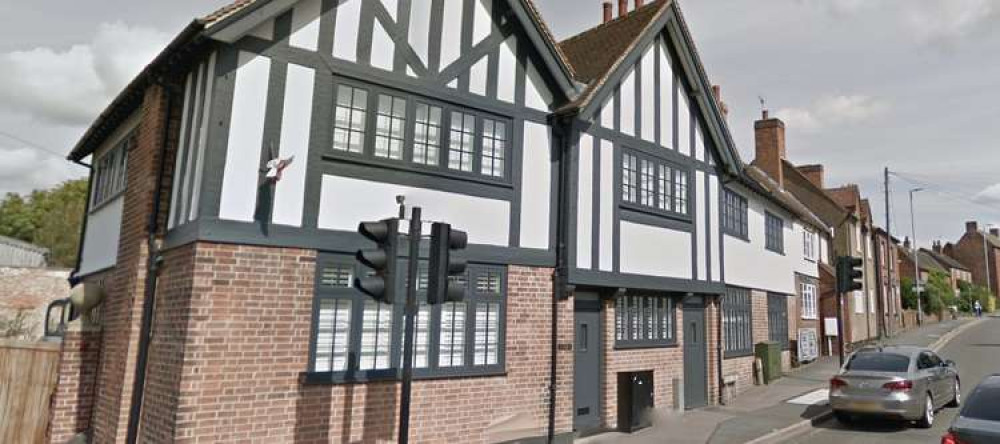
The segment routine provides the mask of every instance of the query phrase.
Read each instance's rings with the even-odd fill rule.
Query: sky
[[[679,0],[711,82],[722,86],[723,97],[730,109],[728,122],[744,162],[753,160],[753,121],[761,116],[761,97],[772,115],[784,119],[787,129],[789,160],[797,164],[823,163],[828,187],[856,183],[872,203],[876,223],[885,226],[883,167],[891,169],[891,230],[899,237],[911,233],[909,190],[921,187],[914,197],[918,239],[923,246],[936,239],[955,241],[963,233],[965,220],[1000,224],[1000,56],[1000,0]],[[23,192],[85,175],[86,170],[63,159],[89,124],[131,78],[191,20],[224,4],[229,0],[159,0],[155,1],[89,0],[85,3],[59,0],[0,0],[0,157],[0,193]],[[601,0],[535,0],[554,34],[561,40],[599,23]]]

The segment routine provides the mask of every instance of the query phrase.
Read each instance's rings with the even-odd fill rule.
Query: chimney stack
[[[976,233],[979,231],[978,228],[978,223],[975,221],[969,221],[965,223],[966,227],[966,232],[969,233]]]
[[[1000,228],[991,228],[989,231],[992,236],[996,237],[1000,237]]]
[[[721,93],[721,85],[713,85],[712,89],[714,97],[723,115],[724,119],[728,119],[728,111],[729,113],[728,105],[723,101]]]
[[[786,157],[785,136],[785,125],[780,119],[768,117],[768,112],[764,110],[763,119],[754,122],[755,136],[755,157],[753,164],[766,173],[783,188],[784,184],[783,169],[783,161]]]
[[[942,245],[940,241],[935,241],[932,246],[932,250],[936,253],[941,254],[943,254],[943,249]]]
[[[797,170],[801,173],[812,183],[820,189],[824,189],[824,166],[819,164],[812,165],[806,165],[798,166]]]
[[[602,3],[603,13],[603,22],[601,23],[606,23],[610,22],[613,18],[613,6],[610,1],[606,1]]]
[[[618,3],[619,13],[619,17],[624,17],[628,12],[628,0],[619,0]]]
[[[904,240],[903,245],[904,249],[905,249],[909,250],[911,245],[910,243],[910,239],[907,237],[905,237]]]

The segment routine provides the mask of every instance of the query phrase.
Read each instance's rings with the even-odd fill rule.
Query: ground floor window
[[[747,356],[753,353],[751,292],[746,289],[729,287],[722,300],[722,315],[725,357]]]
[[[675,343],[675,300],[667,295],[626,294],[616,298],[615,305],[615,343],[617,347],[664,346]]]
[[[789,347],[789,340],[787,306],[787,295],[772,293],[768,295],[768,322],[769,340],[780,343],[786,351]]]
[[[313,319],[311,373],[328,375],[334,381],[393,379],[402,366],[404,330],[403,314],[404,304],[382,304],[352,288],[353,277],[368,270],[356,264],[354,258],[346,255],[321,254],[317,260],[317,268]],[[495,373],[503,371],[506,288],[506,267],[470,264],[465,275],[458,279],[466,281],[465,301],[432,306],[426,303],[427,273],[426,264],[421,264],[417,284],[419,307],[415,322],[413,367],[415,376],[454,375]],[[405,272],[405,264],[398,267]]]
[[[802,311],[802,319],[818,319],[818,297],[816,284],[812,282],[802,282],[801,285]]]

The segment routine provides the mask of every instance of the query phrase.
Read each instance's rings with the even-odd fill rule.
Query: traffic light
[[[354,287],[381,302],[391,304],[395,301],[396,288],[398,239],[398,227],[399,221],[395,219],[386,219],[378,222],[363,222],[359,224],[358,233],[377,244],[377,249],[359,250],[355,256],[358,261],[375,271],[375,276],[354,279]]]
[[[467,235],[464,231],[452,230],[450,225],[445,223],[433,223],[431,231],[428,284],[427,294],[429,304],[438,304],[448,302],[461,302],[466,288],[460,284],[450,281],[449,276],[459,275],[465,272],[466,262],[465,258],[455,256],[452,254],[467,247]]]
[[[849,256],[838,257],[837,264],[837,289],[838,293],[845,293],[857,290],[861,290],[864,286],[862,280],[864,275],[863,270],[863,259]]]

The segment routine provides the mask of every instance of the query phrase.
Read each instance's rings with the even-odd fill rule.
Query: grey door
[[[586,295],[577,294],[575,304],[574,348],[575,352],[574,371],[574,429],[581,432],[592,431],[600,428],[600,368],[601,350],[600,317],[600,304],[594,294],[592,299],[586,299]]]
[[[707,405],[707,353],[705,307],[704,299],[699,296],[690,296],[685,299],[683,307],[683,328],[684,387],[685,408],[697,408]]]

